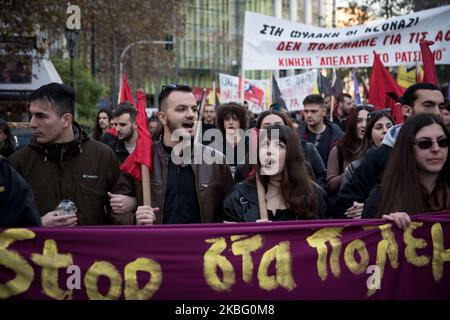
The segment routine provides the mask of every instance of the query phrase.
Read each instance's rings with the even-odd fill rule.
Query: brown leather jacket
[[[207,146],[197,143],[195,143],[191,159],[195,178],[195,182],[202,223],[214,223],[223,221],[223,200],[233,185],[233,180],[230,169],[223,154],[216,150]],[[155,223],[161,224],[163,220],[164,205],[167,179],[167,175],[170,156],[164,149],[161,141],[153,142],[153,169],[151,173],[151,206],[160,208]],[[112,193],[128,195],[137,198],[137,206],[142,205],[143,201],[142,196],[142,186],[140,182],[134,180],[131,176],[122,173]],[[197,165],[194,161],[194,153],[200,154],[208,153],[212,154],[216,162],[212,164],[203,163]]]

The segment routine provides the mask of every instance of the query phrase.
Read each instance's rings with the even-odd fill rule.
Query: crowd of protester
[[[158,97],[159,111],[148,120],[153,146],[150,189],[152,203],[144,205],[141,182],[119,170],[120,165],[135,150],[137,139],[137,110],[129,103],[121,103],[110,110],[102,109],[97,113],[95,127],[89,136],[74,119],[75,96],[72,88],[53,82],[36,90],[30,97],[30,125],[34,133],[33,142],[16,151],[11,131],[6,122],[0,119],[0,227],[34,226],[55,227],[85,225],[134,224],[139,225],[262,221],[258,185],[262,188],[268,221],[313,219],[360,218],[381,218],[390,220],[403,229],[410,223],[410,215],[450,209],[450,168],[448,155],[450,118],[450,107],[439,88],[430,83],[418,83],[408,87],[401,99],[404,123],[395,125],[389,109],[375,110],[374,106],[366,104],[356,106],[351,96],[346,94],[336,97],[336,106],[330,108],[331,98],[312,93],[303,100],[302,122],[277,104],[255,116],[239,103],[199,106],[189,86],[174,84],[164,85]],[[188,151],[183,144],[183,139],[174,139],[172,134],[177,131],[190,141]],[[194,162],[195,154],[208,155],[213,161]],[[75,205],[70,209],[60,209],[62,200],[69,200]],[[196,140],[197,123],[201,124],[201,138]]]

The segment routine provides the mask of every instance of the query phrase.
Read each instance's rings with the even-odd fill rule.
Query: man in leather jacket
[[[137,198],[138,207],[135,214],[135,221],[137,225],[200,223],[223,222],[223,200],[233,184],[231,172],[222,153],[214,149],[192,141],[194,134],[195,123],[198,117],[196,101],[189,86],[185,85],[170,84],[163,87],[158,99],[160,109],[158,116],[164,127],[161,139],[153,145],[151,181],[151,206],[142,206],[142,199],[141,184],[126,174],[122,174],[114,190],[114,194],[120,194]],[[203,158],[198,161],[197,156],[208,154],[213,161],[206,162]],[[182,138],[182,142],[174,136]]]

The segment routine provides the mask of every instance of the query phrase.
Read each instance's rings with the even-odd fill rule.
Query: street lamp
[[[66,28],[65,31],[65,35],[67,42],[67,47],[69,52],[70,62],[70,76],[71,86],[74,90],[74,75],[73,64],[73,60],[75,56],[75,48],[78,35],[78,30],[74,29],[70,29]]]

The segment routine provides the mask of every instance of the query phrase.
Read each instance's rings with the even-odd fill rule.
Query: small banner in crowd
[[[288,111],[294,111],[303,110],[303,101],[306,96],[310,94],[319,92],[317,83],[318,71],[313,70],[300,74],[281,78],[277,78],[277,82]],[[272,86],[271,79],[263,79],[259,80],[249,79],[245,79],[245,85],[244,98],[249,104],[249,110],[258,114],[268,108],[267,101],[271,94],[271,90],[267,90]],[[240,102],[239,85],[240,77],[224,74],[219,74],[220,84],[221,102]],[[249,88],[253,88],[250,95]]]
[[[383,220],[322,220],[258,223],[175,225],[157,225],[150,227],[127,226],[59,228],[0,229],[0,299],[82,299],[227,300],[242,299],[249,300],[362,299],[449,299],[450,292],[450,211],[438,214],[414,215],[410,227],[404,231]]]
[[[243,49],[243,70],[264,70],[347,67],[368,67],[373,65],[373,51],[377,52],[385,66],[398,66],[422,61],[421,51],[418,43],[423,40],[435,41],[431,48],[436,64],[450,64],[450,53],[448,49],[450,41],[450,5],[447,5],[384,20],[380,20],[364,25],[341,28],[323,28],[294,22],[251,12],[246,12],[245,19]]]

